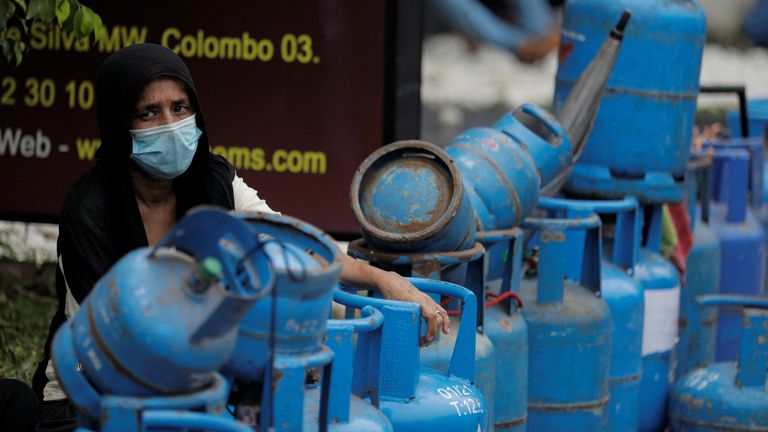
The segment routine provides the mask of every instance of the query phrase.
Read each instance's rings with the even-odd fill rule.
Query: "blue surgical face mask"
[[[196,127],[195,114],[180,121],[171,124],[150,128],[129,130],[132,140],[132,152],[130,156],[139,166],[142,170],[154,177],[165,179],[173,179],[185,172],[191,164],[197,147],[198,140],[203,133]]]

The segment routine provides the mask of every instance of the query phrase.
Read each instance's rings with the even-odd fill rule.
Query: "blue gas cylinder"
[[[470,199],[475,210],[480,230],[495,230],[517,226],[536,203],[540,181],[536,165],[530,154],[508,135],[494,128],[478,128],[468,129],[453,140],[445,150],[455,161],[466,187],[471,190]]]
[[[623,44],[608,82],[591,134],[565,189],[577,195],[612,199],[634,194],[641,202],[661,203],[681,201],[683,194],[683,181],[688,157],[697,96],[701,61],[705,39],[706,19],[698,0],[569,0],[565,5],[554,104],[554,111],[558,113],[578,78],[598,51],[605,37],[624,10],[632,12],[632,21],[624,33]]]
[[[363,161],[353,177],[350,194],[350,200],[354,215],[368,244],[376,250],[417,252],[462,250],[471,247],[475,243],[476,220],[459,172],[453,160],[439,147],[423,141],[399,141],[376,150]]]
[[[223,365],[234,348],[239,320],[255,301],[270,293],[274,280],[268,259],[247,225],[222,211],[198,208],[187,215],[153,248],[142,248],[128,254],[115,264],[96,285],[78,311],[59,331],[54,339],[53,350],[54,363],[61,385],[84,418],[108,430],[138,430],[139,425],[131,426],[152,410],[189,410],[220,413],[226,403],[227,383],[214,372]],[[189,426],[204,424],[205,418],[199,418],[197,423],[190,421]]]
[[[748,211],[762,226],[764,232],[768,233],[768,206],[764,198],[765,175],[763,138],[733,138],[704,143],[704,148],[725,149],[744,149],[749,154],[748,171]],[[721,182],[728,182],[728,178],[723,177],[721,169],[722,163],[718,160],[714,168],[719,177],[715,179],[719,182],[713,186],[718,188],[716,194],[718,201],[727,201],[729,187]],[[764,289],[768,289],[768,279],[763,279]],[[765,240],[768,242],[768,235]]]
[[[594,201],[542,198],[539,203],[540,208],[547,209],[549,217],[584,217],[592,213],[616,215],[613,242],[610,246],[610,259],[604,259],[601,266],[601,294],[614,318],[611,322],[611,354],[609,378],[610,401],[608,407],[608,431],[636,431],[638,426],[638,408],[641,372],[641,356],[644,304],[644,296],[641,284],[632,277],[638,260],[641,232],[641,221],[639,205],[636,199],[628,197],[622,200],[610,201]],[[569,272],[572,279],[580,280],[581,263],[571,260]],[[578,233],[573,233],[571,247],[581,250],[584,241]]]
[[[415,304],[360,296],[339,291],[334,294],[334,300],[349,307],[360,308],[371,306],[381,311],[384,317],[383,325],[378,333],[366,333],[365,337],[358,339],[354,365],[353,394],[363,397],[379,395],[378,408],[388,417],[396,431],[417,431],[422,432],[451,430],[472,432],[489,430],[488,408],[485,398],[473,384],[475,373],[474,368],[476,305],[475,295],[470,291],[452,283],[422,279],[409,278],[410,283],[426,293],[457,298],[461,303],[462,322],[457,332],[456,342],[447,373],[419,365],[419,352],[418,343],[420,331],[419,307]]]
[[[390,421],[377,408],[379,394],[368,394],[371,404],[352,394],[352,384],[354,365],[354,337],[364,338],[366,333],[375,331],[380,328],[383,322],[383,315],[377,310],[369,306],[362,309],[360,319],[328,320],[327,345],[334,353],[333,366],[330,375],[330,387],[327,398],[328,410],[324,420],[320,418],[323,412],[322,404],[324,399],[320,386],[314,385],[309,387],[305,393],[305,426],[303,430],[312,429],[307,425],[319,425],[323,420],[328,426],[328,430],[336,432],[379,431],[393,431]]]
[[[533,431],[555,430],[562,431],[606,431],[606,410],[609,399],[608,377],[611,347],[610,330],[610,313],[607,305],[599,296],[601,283],[600,268],[601,253],[600,236],[600,219],[595,215],[581,219],[547,219],[527,218],[523,227],[533,230],[539,237],[538,267],[529,267],[528,272],[537,271],[537,278],[527,277],[521,282],[522,313],[528,327],[529,356],[528,415],[528,428]],[[585,249],[571,248],[567,239],[573,232],[587,230]],[[584,267],[580,282],[567,278],[570,260],[581,261]]]
[[[765,135],[768,124],[768,99],[752,99],[747,102],[748,136],[753,137],[760,137]],[[737,137],[743,136],[741,128],[739,111],[731,110],[726,113],[727,124],[732,136]]]
[[[126,396],[141,396],[182,393],[202,388],[214,381],[213,373],[227,361],[235,345],[239,320],[256,300],[270,292],[274,278],[265,252],[260,249],[247,226],[231,216],[219,211],[205,209],[192,212],[178,223],[155,247],[138,249],[123,257],[98,282],[71,322],[71,336],[84,373],[101,392]],[[220,248],[219,240],[228,238],[230,248]]]
[[[662,206],[645,206],[644,211],[649,213],[645,247],[641,248],[638,262],[635,268],[635,277],[642,285],[644,292],[644,307],[642,357],[642,374],[640,387],[639,418],[639,431],[657,431],[663,429],[666,419],[666,411],[671,375],[672,352],[677,338],[680,295],[680,283],[678,270],[660,254],[662,231]]]
[[[763,289],[766,262],[765,231],[747,204],[749,154],[745,149],[714,148],[712,174],[713,196],[716,202],[712,204],[711,225],[719,238],[721,249],[721,274],[719,292],[723,294],[738,294],[759,295]],[[741,318],[739,314],[726,309],[719,311],[718,318],[715,360],[720,361],[735,361],[738,352]]]
[[[236,378],[240,389],[260,388],[263,392],[260,400],[261,412],[260,421],[262,425],[275,425],[280,430],[319,427],[312,418],[304,419],[305,377],[309,368],[329,368],[333,355],[323,344],[333,291],[339,279],[341,270],[341,255],[333,240],[325,233],[305,222],[287,216],[259,213],[235,213],[244,222],[269,258],[275,275],[275,285],[272,295],[251,308],[240,324],[236,348],[223,371],[228,377]],[[250,423],[255,421],[250,414],[256,402],[246,397],[238,399],[236,410],[238,417]],[[271,386],[271,378],[280,376],[279,385]]]
[[[512,265],[505,268],[505,273],[497,290],[487,290],[484,298],[493,297],[485,305],[483,312],[482,327],[484,333],[493,343],[495,351],[495,381],[493,398],[493,425],[495,431],[505,431],[524,432],[527,426],[528,364],[528,329],[522,314],[523,303],[519,296],[521,278],[522,274],[523,240],[522,230],[516,227],[511,234],[507,246],[505,262]]]
[[[240,324],[237,345],[229,363],[224,370],[225,374],[253,382],[261,382],[270,349],[269,344],[272,325],[269,318],[275,313],[275,354],[279,356],[292,356],[296,359],[303,355],[310,356],[320,351],[326,331],[326,322],[330,312],[332,293],[341,273],[341,255],[332,239],[319,229],[307,223],[288,216],[260,213],[237,213],[238,217],[248,224],[253,236],[263,244],[262,248],[269,258],[275,274],[275,293],[276,301],[274,305],[271,297],[260,302],[249,311]]]
[[[669,419],[671,431],[755,431],[768,430],[768,380],[766,364],[768,360],[768,298],[763,297],[755,298],[744,296],[711,295],[699,297],[699,307],[718,306],[731,308],[743,307],[738,363],[730,362],[718,363],[691,371],[676,383],[671,394]]]
[[[686,178],[688,211],[693,229],[693,244],[686,261],[685,288],[681,290],[679,320],[679,338],[676,349],[676,362],[675,377],[678,379],[693,369],[705,366],[714,361],[717,311],[712,309],[700,312],[702,319],[692,322],[689,317],[691,308],[696,307],[695,300],[697,296],[717,293],[720,281],[721,252],[719,239],[709,223],[710,207],[709,173],[712,161],[706,157],[692,156]]]

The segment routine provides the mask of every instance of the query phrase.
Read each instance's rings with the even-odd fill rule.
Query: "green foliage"
[[[102,21],[98,14],[88,7],[83,5],[77,0],[0,0],[0,46],[2,50],[2,55],[8,63],[17,66],[21,63],[28,48],[29,29],[33,24],[38,22],[50,25],[59,26],[65,30],[73,32],[78,40],[88,39],[92,34],[94,42],[101,37]]]
[[[21,281],[0,270],[0,377],[16,378],[30,384],[37,364],[41,359],[50,321],[56,308],[57,302],[54,296],[52,281],[42,284],[38,281]]]

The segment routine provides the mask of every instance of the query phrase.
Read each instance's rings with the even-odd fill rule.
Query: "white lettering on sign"
[[[0,156],[14,156],[19,155],[26,158],[30,158],[34,157],[41,158],[47,158],[51,152],[51,141],[39,128],[34,135],[30,134],[23,134],[21,129],[4,128],[0,130]]]

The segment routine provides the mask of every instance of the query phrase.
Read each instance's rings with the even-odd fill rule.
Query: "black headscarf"
[[[128,132],[129,124],[139,97],[145,86],[154,79],[164,77],[176,79],[184,85],[196,115],[197,126],[202,132],[191,166],[173,182],[178,219],[190,208],[200,204],[213,204],[230,210],[234,208],[233,190],[234,168],[221,157],[210,153],[206,125],[198,97],[189,71],[181,59],[169,49],[155,44],[141,44],[128,47],[114,53],[104,61],[98,72],[96,84],[97,116],[101,139],[96,166],[81,177],[68,193],[60,213],[59,234],[57,251],[60,261],[56,276],[56,287],[59,304],[50,326],[44,358],[35,374],[33,387],[40,398],[47,379],[44,373],[50,353],[50,343],[55,332],[66,319],[65,310],[67,287],[76,301],[80,304],[97,281],[124,255],[134,249],[149,245],[129,174],[131,163],[132,140]]]
[[[110,182],[123,202],[115,202],[114,216],[120,217],[130,215],[135,203],[134,193],[128,178],[128,168],[133,163],[129,158],[132,147],[128,129],[137,101],[144,87],[156,78],[172,78],[181,82],[187,92],[196,115],[197,126],[203,133],[198,142],[198,146],[190,167],[173,181],[177,204],[177,214],[179,218],[193,206],[205,203],[216,204],[229,209],[233,207],[231,187],[224,191],[220,190],[220,174],[233,178],[234,170],[219,158],[212,156],[209,151],[208,136],[204,116],[190,72],[180,57],[167,48],[156,44],[140,44],[128,47],[116,52],[106,59],[99,69],[96,82],[97,116],[101,139],[101,145],[97,154],[97,165],[111,177]],[[125,240],[124,249],[129,250],[146,244],[146,237],[142,238],[143,226],[137,212],[124,222],[133,229]],[[220,172],[222,168],[227,168],[226,172]]]

